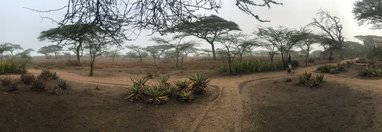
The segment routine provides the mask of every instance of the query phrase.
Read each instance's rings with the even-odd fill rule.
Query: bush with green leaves
[[[283,65],[282,61],[277,61],[271,62],[267,60],[264,60],[259,59],[255,60],[250,60],[236,61],[232,62],[232,66],[231,64],[232,70],[232,74],[236,75],[241,74],[257,73],[262,72],[266,72],[283,70],[285,69],[283,66]],[[219,71],[225,73],[229,73],[229,66],[225,64],[223,65],[222,65]]]
[[[306,85],[308,82],[309,84],[309,82],[311,79],[312,73],[309,72],[308,74],[305,70],[305,73],[304,73],[300,75],[299,76],[299,84],[302,85]]]
[[[69,86],[65,80],[58,80],[57,85],[56,87],[62,89],[62,90],[66,90],[70,87]]]
[[[193,95],[192,91],[188,90],[184,90],[186,91],[183,91],[178,94],[178,99],[182,102],[186,102],[184,103],[191,102],[192,102],[194,98],[193,99]]]
[[[149,97],[146,101],[147,103],[154,104],[163,104],[167,102],[168,98],[169,95],[168,95],[167,91],[164,90],[156,86],[150,86],[152,87],[148,87],[144,89],[144,94],[148,96]]]
[[[205,74],[197,74],[188,78],[191,80],[192,84],[192,89],[191,89],[193,94],[196,95],[202,95],[206,93],[206,89],[208,84],[210,80],[208,78]]]
[[[323,73],[337,74],[338,73],[343,72],[345,71],[345,67],[342,65],[339,64],[335,66],[331,65],[325,65],[318,67],[316,71]]]
[[[306,85],[312,88],[318,87],[323,83],[324,79],[324,74],[316,74],[316,75],[313,79],[312,77],[312,73],[309,72],[309,73],[305,71],[305,73],[299,75],[299,84],[302,85]]]
[[[55,71],[54,73],[46,69],[45,69],[43,70],[42,70],[40,74],[39,74],[37,78],[39,79],[46,80],[44,81],[49,80],[57,80],[59,78],[57,74],[56,73]]]
[[[20,75],[20,78],[21,82],[22,82],[27,85],[28,85],[35,81],[35,76],[32,74],[24,74]]]
[[[146,78],[134,79],[130,78],[133,83],[133,84],[129,89],[129,93],[130,95],[126,98],[133,101],[142,101],[144,96],[144,90],[147,88],[146,83],[148,80],[148,78]]]
[[[324,80],[324,74],[317,74],[315,78],[313,79],[312,80],[312,81],[310,85],[311,88],[315,88],[320,87],[321,83],[322,84]]]
[[[363,69],[360,73],[361,76],[368,77],[377,77],[381,75],[382,75],[382,71],[381,69],[371,68],[365,68],[367,69]]]
[[[33,82],[30,89],[33,91],[40,92],[45,92],[46,90],[46,84],[45,80],[39,79],[37,79],[37,80]]]
[[[8,61],[4,61],[0,62],[0,75],[3,74],[21,74],[26,73],[26,64],[16,61],[6,60]]]

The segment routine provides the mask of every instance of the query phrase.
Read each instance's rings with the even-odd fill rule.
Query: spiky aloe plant
[[[143,99],[143,93],[145,88],[146,90],[146,82],[149,80],[146,78],[134,79],[130,78],[133,83],[134,84],[130,86],[129,91],[129,96],[126,98],[133,101],[139,101]]]
[[[192,85],[192,93],[196,95],[202,95],[206,93],[206,88],[210,80],[208,78],[205,74],[197,74],[194,76],[189,77],[190,81],[191,79]]]
[[[184,91],[180,93],[179,94],[179,100],[182,102],[192,102],[194,98],[193,97],[192,91],[186,91],[188,90]]]
[[[146,90],[144,91],[145,95],[149,97],[146,101],[147,103],[156,104],[163,104],[167,102],[168,98],[168,94],[163,90],[155,86],[151,87],[149,87],[143,90]]]

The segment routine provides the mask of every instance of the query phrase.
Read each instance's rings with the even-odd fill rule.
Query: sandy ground
[[[170,102],[165,105],[155,106],[123,101],[123,97],[131,76],[126,75],[86,77],[83,72],[77,73],[73,70],[69,72],[64,69],[53,69],[64,79],[69,81],[77,87],[70,92],[58,97],[54,95],[33,93],[21,90],[15,93],[0,95],[0,106],[6,109],[0,109],[0,116],[5,117],[0,119],[0,129],[6,131],[52,131],[126,131],[130,130],[141,131],[272,131],[306,131],[310,130],[337,131],[345,130],[366,131],[380,131],[382,122],[382,102],[380,97],[382,93],[382,80],[368,80],[337,75],[325,75],[328,82],[320,89],[314,90],[307,88],[301,88],[293,89],[292,84],[284,85],[279,81],[288,76],[285,72],[262,73],[237,76],[212,76],[211,80],[210,95],[191,104],[183,104],[175,102]],[[307,71],[313,71],[318,66],[304,67],[295,71],[295,75]],[[180,72],[171,77],[171,81],[184,78],[191,74]],[[33,68],[28,71],[37,75],[41,70]],[[95,85],[103,86],[100,91],[94,90]],[[303,107],[293,107],[297,104]],[[331,116],[334,112],[338,116]],[[276,80],[281,83],[272,83]]]

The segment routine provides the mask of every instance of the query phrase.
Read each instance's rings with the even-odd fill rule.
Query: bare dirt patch
[[[296,82],[286,83],[284,78],[282,79],[275,79],[261,80],[248,83],[243,87],[241,92],[243,104],[243,118],[242,125],[243,131],[301,131],[366,131],[374,125],[375,111],[376,108],[372,102],[377,98],[369,91],[356,89],[330,81],[325,83],[319,88],[310,88],[296,85]]]
[[[6,88],[1,88],[0,97],[0,130],[3,131],[134,131],[187,131],[207,108],[218,96],[219,90],[217,87],[209,87],[207,95],[199,98],[190,104],[181,103],[176,101],[170,101],[166,104],[162,105],[153,105],[131,102],[125,99],[126,88],[119,86],[107,86],[99,85],[101,90],[96,90],[94,84],[70,82],[72,88],[60,95],[53,95],[49,93],[39,93],[30,91],[28,87],[20,87],[18,91],[8,93],[4,92]]]

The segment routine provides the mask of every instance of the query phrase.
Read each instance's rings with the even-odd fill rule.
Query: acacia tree
[[[277,48],[274,44],[267,42],[260,42],[260,46],[266,49],[267,50],[266,52],[268,53],[271,63],[275,62],[274,61],[274,56],[277,55]]]
[[[60,52],[62,51],[62,47],[57,45],[47,45],[49,46],[44,46],[40,48],[37,52],[45,55],[47,59],[48,57],[49,59],[50,54],[53,54],[55,57],[56,60],[58,58],[59,52]]]
[[[128,45],[125,47],[137,53],[138,55],[139,61],[142,62],[143,61],[144,53],[145,55],[144,48],[143,47],[136,45]]]
[[[359,35],[354,37],[362,41],[363,41],[364,46],[366,51],[364,53],[365,57],[369,60],[369,64],[373,67],[371,68],[375,68],[375,57],[378,56],[380,50],[377,49],[377,44],[382,42],[382,36],[369,35],[365,36]]]
[[[256,46],[260,46],[258,45],[256,40],[249,37],[249,35],[241,33],[239,33],[233,36],[237,37],[237,42],[234,43],[235,47],[235,51],[236,49],[238,56],[239,54],[239,60],[241,61],[243,60],[243,56],[245,52],[250,51],[251,51],[252,48]]]
[[[355,2],[353,12],[355,16],[355,19],[361,23],[358,24],[362,25],[366,23],[366,24],[370,24],[374,26],[373,27],[374,29],[378,29],[382,28],[382,12],[381,14],[382,8],[382,1],[378,0],[360,0],[360,1]]]
[[[317,35],[316,35],[310,30],[305,27],[302,27],[298,32],[296,36],[300,41],[297,42],[297,45],[305,55],[305,66],[309,65],[308,64],[308,61],[310,53],[312,50],[312,46],[313,44],[318,42],[318,40]]]
[[[75,24],[71,25],[65,25],[55,28],[54,28],[44,31],[41,32],[39,37],[37,38],[41,41],[50,40],[48,41],[54,42],[63,47],[64,46],[72,46],[74,52],[76,56],[78,64],[81,64],[80,57],[81,59],[81,52],[83,48],[83,43],[88,40],[90,35],[89,34],[92,27],[92,25],[84,24]]]
[[[289,62],[287,61],[290,61],[289,58],[291,50],[299,40],[298,39],[296,36],[296,31],[280,26],[279,27],[275,29],[271,27],[269,27],[265,28],[261,27],[257,30],[259,30],[257,34],[259,37],[267,41],[271,44],[280,52],[282,61],[284,67],[287,67]]]
[[[326,50],[329,50],[329,61],[330,63],[333,59],[332,55],[333,55],[334,50],[338,49],[340,52],[342,49],[344,41],[343,32],[342,34],[343,27],[341,23],[339,18],[335,16],[332,16],[329,12],[321,10],[317,13],[317,18],[314,18],[314,21],[310,24],[322,30],[323,32],[323,34],[322,35],[326,43],[330,47]],[[326,39],[330,39],[330,41],[328,44],[328,40]],[[341,56],[343,55],[342,52],[341,52]]]
[[[230,21],[228,21],[220,17],[215,15],[210,15],[212,16],[202,17],[198,20],[194,22],[185,22],[165,30],[167,32],[180,32],[185,34],[186,35],[190,35],[205,40],[209,45],[210,43],[213,56],[213,59],[216,59],[215,48],[215,42],[219,36],[227,33],[231,31],[240,30],[238,25],[234,22]]]
[[[239,33],[235,33],[237,34],[225,34],[221,36],[216,40],[221,43],[225,49],[225,52],[224,52],[226,55],[229,69],[229,73],[232,74],[233,74],[232,67],[233,59],[235,50],[232,49],[237,46],[235,44],[239,43],[239,37],[243,35]]]
[[[168,40],[167,40],[163,38],[155,37],[151,39],[153,41],[157,43],[158,44],[167,45],[169,46],[164,48],[173,48],[175,49],[176,67],[177,68],[179,68],[179,58],[181,55],[182,61],[182,65],[183,63],[183,55],[185,51],[195,46],[196,42],[192,41],[183,42],[182,40],[187,36],[184,35],[174,35],[172,39]]]
[[[112,58],[112,62],[113,62],[116,60],[114,59],[120,56],[120,55],[119,51],[122,49],[115,49],[113,50],[105,51],[104,54],[107,58],[108,57]]]

